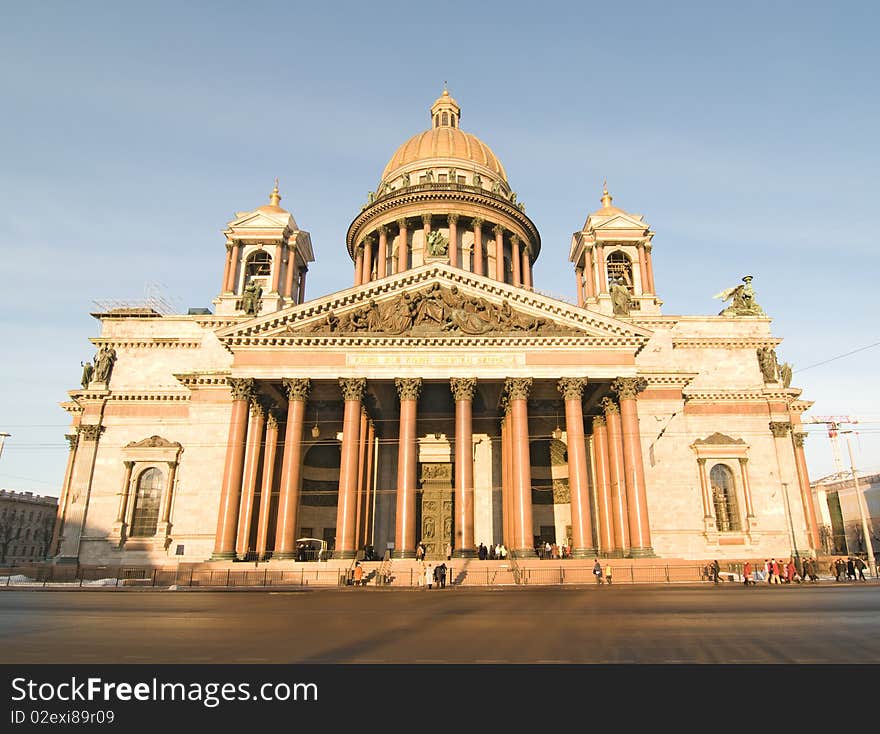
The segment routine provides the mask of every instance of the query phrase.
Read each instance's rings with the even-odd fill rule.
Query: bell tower
[[[237,212],[235,219],[229,222],[224,233],[226,237],[226,259],[220,293],[214,302],[217,315],[240,315],[261,316],[305,301],[305,281],[309,263],[315,262],[309,233],[299,229],[292,215],[279,206],[281,197],[276,179],[274,188],[269,197],[269,203],[252,211]]]
[[[660,314],[661,300],[656,296],[651,255],[653,233],[642,215],[632,214],[612,205],[612,198],[605,184],[601,200],[602,207],[589,215],[581,231],[573,233],[569,258],[575,268],[577,302],[579,307],[621,317]]]

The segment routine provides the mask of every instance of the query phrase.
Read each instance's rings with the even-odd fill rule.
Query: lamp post
[[[871,536],[868,528],[865,501],[861,491],[859,480],[855,466],[853,451],[850,439],[851,430],[840,431],[846,438],[851,467],[851,471],[862,527],[862,533],[864,541],[864,547],[868,557],[868,562],[870,573],[876,577],[877,571],[875,563]]]

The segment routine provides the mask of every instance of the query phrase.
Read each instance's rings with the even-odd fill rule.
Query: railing
[[[0,590],[8,588],[62,588],[129,589],[133,587],[162,588],[327,587],[338,585],[351,574],[348,568],[339,566],[328,568],[323,564],[303,563],[287,569],[259,568],[240,569],[235,568],[217,569],[182,568],[35,565],[0,568]],[[517,585],[596,585],[591,563],[584,564],[573,560],[549,561],[536,565],[519,563],[509,556],[505,563],[471,560],[462,565],[452,564],[447,567],[447,586],[454,587]],[[622,559],[611,563],[614,584],[664,584],[712,582],[704,564],[684,565],[657,564],[653,565],[634,565]],[[423,569],[416,565],[393,566],[389,561],[366,563],[364,578],[368,586],[419,587],[424,576]],[[730,574],[741,575],[741,564],[731,563],[721,575],[726,584]],[[834,580],[823,570],[821,580]]]

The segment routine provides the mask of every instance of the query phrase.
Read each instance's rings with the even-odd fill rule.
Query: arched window
[[[271,272],[272,259],[268,252],[261,249],[250,254],[247,259],[245,272],[246,274],[246,283],[256,276],[269,276]]]
[[[716,518],[716,529],[721,532],[739,531],[741,527],[735,492],[735,486],[733,473],[729,467],[723,464],[717,464],[711,468],[710,481]]]
[[[444,126],[448,126],[449,124],[449,116],[447,112],[443,112],[442,115],[442,123],[440,123]]]
[[[622,279],[624,284],[632,294],[634,284],[631,259],[622,251],[614,251],[607,256],[607,267],[608,281],[609,285],[615,283],[618,279]]]
[[[130,537],[151,537],[156,534],[163,483],[163,473],[154,467],[143,472],[138,479],[130,533]]]

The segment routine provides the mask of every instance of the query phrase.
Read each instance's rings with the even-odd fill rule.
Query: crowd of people
[[[477,550],[478,560],[506,560],[508,555],[508,549],[501,543],[493,545],[491,543],[487,546],[481,542]]]

